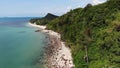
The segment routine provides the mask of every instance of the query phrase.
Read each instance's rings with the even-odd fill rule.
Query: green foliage
[[[72,10],[64,15],[53,20],[35,20],[33,18],[32,22],[36,22],[37,24],[41,24],[42,21],[46,24],[47,22],[48,29],[50,29],[58,32],[61,33],[62,39],[63,40],[67,42],[67,46],[71,47],[73,59],[75,66],[75,68],[119,68],[120,66],[120,0],[109,0],[105,3],[101,4],[94,6],[93,6],[90,4],[89,4],[84,8],[79,8]],[[86,58],[88,58],[88,61],[86,61]]]
[[[66,14],[54,20],[53,20],[47,24],[48,28],[58,32],[61,33],[62,37],[62,41],[63,40],[67,42],[69,47],[71,48],[72,52],[73,59],[75,66],[75,68],[119,68],[120,66],[120,0],[109,0],[105,3],[94,6],[90,5],[90,4],[88,5],[84,8],[79,8],[72,10]],[[86,54],[85,46],[87,46],[88,58],[89,59],[87,64],[84,58]]]
[[[30,20],[31,23],[36,23],[38,25],[45,25],[50,21],[58,17],[59,16],[56,16],[52,14],[48,13],[45,17],[41,18],[35,18]]]

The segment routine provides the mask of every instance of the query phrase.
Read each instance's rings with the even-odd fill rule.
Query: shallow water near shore
[[[37,66],[36,64],[38,60],[39,59],[41,54],[43,54],[44,49],[43,47],[48,44],[46,43],[47,41],[46,37],[47,35],[43,33],[37,32],[34,31],[38,29],[39,28],[34,28],[27,25],[30,18],[0,18],[0,68],[37,68],[42,66],[43,65],[39,65]]]

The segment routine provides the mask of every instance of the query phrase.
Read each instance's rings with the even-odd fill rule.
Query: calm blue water
[[[36,63],[36,59],[38,59],[43,52],[43,48],[46,44],[46,35],[42,33],[38,32],[34,32],[39,28],[35,28],[28,26],[28,22],[30,18],[0,18],[0,68],[37,68]]]

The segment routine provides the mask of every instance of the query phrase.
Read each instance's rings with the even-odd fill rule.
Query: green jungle
[[[49,19],[45,17],[46,18],[38,19],[31,19],[30,23],[35,23],[39,25],[47,25],[47,29],[53,30],[60,33],[62,38],[61,39],[66,42],[66,46],[67,46],[71,49],[74,65],[75,63],[75,68],[119,68],[120,66],[120,0],[107,0],[107,2],[97,5],[93,6],[90,4],[83,8],[77,8],[73,10],[71,10],[65,14],[61,16],[53,16],[53,17]],[[48,17],[52,17],[50,15],[50,13]],[[44,22],[45,20],[45,24]]]

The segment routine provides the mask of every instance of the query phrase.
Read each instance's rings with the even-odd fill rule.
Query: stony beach
[[[51,30],[46,30],[46,26],[41,26],[34,24],[29,23],[30,26],[31,24],[31,26],[40,28],[40,30],[35,31],[37,32],[42,31],[43,32],[47,34],[48,34],[50,42],[48,44],[45,48],[45,51],[43,57],[44,55],[44,61],[42,61],[45,67],[46,68],[74,68],[74,65],[72,59],[71,52],[69,48],[65,46],[65,42],[62,41],[61,38],[60,34]],[[41,62],[42,57],[40,60]]]

